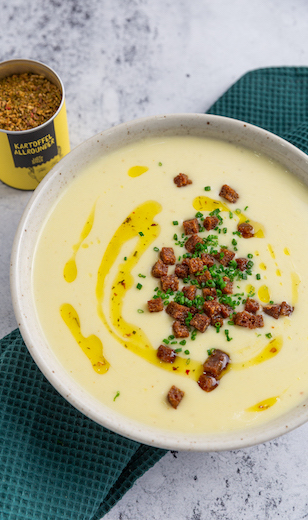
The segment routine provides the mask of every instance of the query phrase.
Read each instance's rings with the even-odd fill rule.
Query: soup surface
[[[187,433],[212,433],[245,428],[270,420],[303,401],[308,394],[308,328],[304,300],[308,284],[307,245],[300,232],[308,227],[308,190],[295,177],[269,158],[226,142],[192,137],[170,137],[159,139],[150,139],[130,145],[95,161],[69,184],[43,224],[34,259],[33,286],[37,312],[45,336],[60,361],[72,377],[97,400],[134,420],[159,428]],[[249,265],[234,276],[231,300],[231,315],[220,324],[211,324],[203,333],[190,326],[188,338],[176,338],[172,327],[173,319],[164,310],[178,293],[166,294],[161,289],[161,280],[152,276],[152,268],[159,258],[162,247],[172,247],[179,264],[187,254],[183,221],[197,218],[200,228],[198,235],[208,242],[210,252],[220,251],[222,246],[235,253],[234,259],[245,258]],[[204,364],[213,349],[219,349],[229,354],[230,362],[214,391],[206,392],[197,384]],[[243,312],[246,299],[251,297],[259,303],[264,326],[252,329],[233,324],[234,313]],[[291,314],[277,319],[263,312],[263,306],[284,301],[295,308]],[[157,349],[162,344],[176,351],[174,363],[164,362],[157,357]],[[166,398],[173,384],[185,394],[176,410]],[[234,204],[218,194],[225,183],[240,195]],[[238,224],[248,221],[254,226],[254,237],[244,238],[238,231]],[[149,312],[147,302],[158,296],[163,297],[164,311]],[[203,227],[204,219],[210,215],[219,216],[219,225],[208,231]],[[180,173],[187,174],[192,183],[180,188],[173,179]],[[201,314],[204,302],[202,288],[196,285]],[[179,291],[190,282],[179,279]],[[168,265],[168,275],[174,274],[175,265]]]

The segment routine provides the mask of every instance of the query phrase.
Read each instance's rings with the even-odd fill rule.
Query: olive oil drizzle
[[[258,412],[267,410],[269,408],[275,404],[280,399],[279,396],[275,396],[266,399],[246,409],[246,412]]]
[[[126,321],[123,317],[122,311],[124,298],[128,290],[132,288],[134,281],[131,272],[149,246],[160,235],[160,226],[154,223],[154,218],[162,209],[160,204],[154,201],[147,201],[131,212],[115,233],[108,245],[98,271],[96,294],[98,304],[97,311],[100,318],[109,331],[123,346],[152,364],[169,371],[180,373],[197,380],[198,376],[197,372],[200,368],[200,362],[191,360],[187,366],[187,360],[178,356],[173,364],[161,362],[157,357],[157,352],[142,329]],[[112,285],[112,291],[110,297],[110,312],[111,326],[102,306],[105,294],[105,281],[110,270],[119,255],[124,243],[137,237],[138,241],[127,260],[119,265],[118,271]]]
[[[275,259],[276,257],[275,253],[272,246],[269,244],[268,245],[268,250],[272,258]]]
[[[299,285],[301,282],[301,280],[298,274],[294,272],[291,272],[291,276],[292,292],[292,305],[296,304],[298,300],[298,289]]]
[[[212,211],[218,208],[222,212],[231,212],[235,216],[239,217],[239,224],[243,223],[247,221],[253,226],[254,230],[254,236],[257,238],[265,238],[265,229],[263,225],[258,222],[254,221],[250,219],[243,213],[239,210],[234,211],[226,204],[220,201],[211,198],[206,196],[197,196],[193,201],[193,207],[198,211]]]
[[[224,203],[206,196],[197,196],[193,201],[193,207],[198,211],[212,211],[216,209],[218,209],[223,212],[229,212],[231,211],[229,207]]]
[[[259,364],[271,359],[277,355],[280,351],[283,345],[282,336],[278,336],[273,339],[263,348],[261,352],[252,358],[248,359],[247,361],[234,363],[230,364],[230,370],[240,370],[248,368]]]
[[[99,374],[107,373],[110,365],[103,355],[103,345],[100,339],[93,334],[87,337],[83,336],[81,332],[81,328],[79,316],[73,306],[67,303],[61,305],[60,310],[60,314],[65,323],[82,350],[86,355],[90,361],[94,370]]]
[[[265,236],[265,230],[264,226],[260,223],[256,221],[249,219],[246,215],[241,212],[240,213],[236,213],[239,218],[239,224],[245,223],[248,219],[250,225],[253,227],[254,231],[254,237],[259,238],[264,238]]]
[[[127,292],[133,288],[134,280],[131,272],[147,249],[160,234],[160,225],[154,222],[154,218],[162,209],[160,204],[155,201],[147,201],[134,209],[119,227],[111,239],[105,251],[98,271],[96,288],[97,308],[98,315],[111,335],[126,348],[158,367],[168,371],[183,375],[197,381],[202,372],[202,364],[198,361],[177,356],[173,364],[160,361],[157,357],[157,351],[151,344],[147,336],[141,328],[126,321],[123,317],[123,302]],[[97,336],[91,335],[87,338],[82,335],[80,321],[78,314],[71,304],[65,303],[60,307],[60,314],[76,341],[90,360],[95,371],[101,374],[107,372],[110,365],[103,355],[103,344]],[[137,238],[131,253],[118,267],[118,271],[113,281],[109,304],[108,320],[103,308],[103,303],[105,299],[105,287],[108,274],[118,258],[124,243]],[[241,370],[263,362],[277,355],[282,346],[282,337],[276,337],[258,355],[243,363],[230,363],[228,370]],[[89,235],[94,222],[95,204],[80,236],[80,241],[74,247],[74,258],[84,239]],[[224,212],[230,210],[225,204],[206,197],[198,197],[198,199],[207,199],[207,209],[224,208]],[[64,276],[66,280],[71,282],[75,279],[69,271],[68,261],[64,269]],[[197,209],[201,209],[201,206],[193,206]]]
[[[64,267],[63,274],[64,278],[68,283],[72,283],[77,277],[77,273],[76,256],[84,240],[87,238],[91,231],[93,226],[95,213],[95,209],[96,203],[95,203],[87,220],[81,232],[79,241],[73,246],[73,254],[67,262]]]
[[[149,168],[145,166],[139,166],[138,165],[131,167],[128,171],[128,175],[133,178],[138,177],[149,170]]]
[[[271,298],[268,286],[264,285],[262,285],[258,290],[258,296],[261,302],[264,303],[269,303],[271,299]]]

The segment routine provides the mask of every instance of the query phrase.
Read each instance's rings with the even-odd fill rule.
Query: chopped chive
[[[145,278],[146,278],[146,275],[144,275],[140,273],[139,272],[138,277]]]
[[[204,191],[211,191],[211,187],[210,186],[206,186],[205,188],[204,186]]]
[[[169,340],[167,339],[163,339],[163,343],[167,344],[168,345],[169,344]]]
[[[173,221],[173,225],[178,225],[178,221]]]
[[[182,348],[178,348],[173,351],[176,353],[178,353],[182,351]]]
[[[162,162],[159,162],[158,165],[161,166],[162,166]]]
[[[159,248],[158,247],[154,247],[153,249],[155,252],[159,252]]]
[[[177,234],[174,234],[173,237],[174,240],[178,240],[178,238]]]
[[[212,348],[207,350],[208,356],[211,356],[215,350],[215,348]]]
[[[144,236],[144,233],[141,231],[137,233],[141,236]]]
[[[218,322],[217,321],[214,325],[216,329],[216,332],[219,333],[220,332],[221,324]]]
[[[120,392],[118,391],[117,391],[113,399],[114,402],[117,398],[118,397],[120,396]]]
[[[233,214],[230,210],[229,214],[229,218],[232,219],[233,218]]]
[[[244,209],[245,212],[248,208],[248,207],[247,205]]]
[[[178,343],[183,346],[186,345],[186,340],[182,340]]]
[[[136,287],[138,290],[141,290],[142,286],[142,284],[138,283]]]
[[[140,313],[144,313],[144,310],[140,309],[138,309],[137,312]]]
[[[266,337],[270,339],[271,337],[272,339],[272,334],[270,333],[265,334]]]
[[[230,330],[226,329],[225,329],[224,333],[225,331],[226,338],[228,342],[232,340],[234,338],[230,338],[229,335],[229,331]]]
[[[190,351],[189,350],[185,350],[184,353],[185,355],[189,355],[190,353]]]
[[[259,280],[261,279],[261,276],[258,272],[256,275],[256,279]]]
[[[246,256],[250,259],[253,258],[253,254],[250,253]]]

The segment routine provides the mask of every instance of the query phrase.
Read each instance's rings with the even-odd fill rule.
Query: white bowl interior
[[[94,159],[112,151],[148,136],[157,137],[180,135],[189,135],[216,138],[239,144],[269,156],[294,173],[304,184],[308,185],[308,156],[289,143],[266,131],[243,122],[223,117],[198,114],[178,114],[172,115],[151,117],[123,124],[96,135],[79,146],[62,159],[47,175],[35,191],[25,211],[18,228],[12,250],[11,289],[14,309],[20,331],[32,357],[42,372],[59,393],[81,412],[98,423],[122,435],[146,444],[168,449],[210,451],[237,449],[270,440],[303,424],[308,418],[307,408],[308,402],[303,403],[282,416],[268,423],[241,431],[233,431],[218,435],[191,435],[162,431],[140,424],[118,414],[95,400],[71,378],[57,359],[43,336],[36,312],[31,282],[31,276],[33,257],[42,223],[68,183]]]

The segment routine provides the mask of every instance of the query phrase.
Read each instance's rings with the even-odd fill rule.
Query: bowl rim
[[[67,180],[74,176],[74,172],[93,160],[93,149],[100,155],[112,151],[112,142],[116,149],[123,146],[121,139],[138,141],[152,131],[173,132],[175,128],[184,135],[190,129],[189,135],[195,135],[196,128],[206,134],[218,132],[222,139],[246,146],[253,143],[263,147],[262,151],[266,154],[266,150],[271,151],[270,156],[282,163],[304,182],[308,185],[308,156],[298,148],[274,134],[254,125],[239,120],[221,116],[202,114],[183,114],[179,113],[146,117],[123,123],[99,133],[80,144],[56,164],[41,182],[32,195],[25,209],[17,229],[12,247],[10,277],[12,303],[18,326],[24,341],[35,363],[51,384],[72,406],[97,423],[123,436],[144,444],[165,449],[201,451],[218,451],[239,449],[268,441],[300,426],[308,420],[308,401],[299,405],[263,426],[255,427],[218,434],[184,434],[150,427],[121,415],[98,402],[72,379],[49,348],[40,328],[31,291],[31,269],[35,243],[38,238],[42,222],[42,217],[55,202]]]

